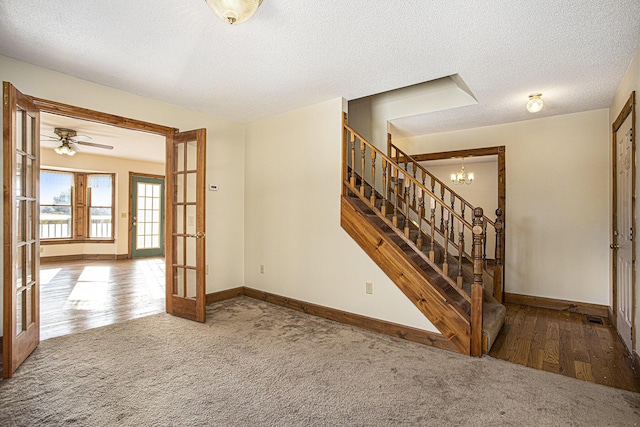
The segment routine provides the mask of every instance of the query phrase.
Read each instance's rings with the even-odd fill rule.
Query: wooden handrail
[[[361,141],[372,150],[375,151],[380,158],[385,160],[390,167],[394,168],[399,172],[400,172],[413,184],[427,194],[439,204],[454,217],[459,221],[463,223],[465,227],[471,230],[473,225],[448,206],[438,197],[419,181],[412,176],[392,159],[365,139],[360,134],[345,123],[344,127],[352,134],[352,138],[355,137]],[[354,169],[352,169],[352,173],[354,173]],[[352,148],[352,154],[354,151]]]
[[[396,146],[389,140],[389,148],[395,150],[401,154],[404,159],[409,159],[415,167],[418,167],[422,172],[427,174],[430,178],[440,184],[443,189],[448,190],[452,194],[465,205],[470,208],[471,213],[476,208],[470,203],[454,191],[442,181],[436,177],[409,155],[402,150]],[[487,222],[489,224],[495,227],[495,223],[488,217],[483,215],[483,217]],[[408,162],[404,162],[405,164]]]

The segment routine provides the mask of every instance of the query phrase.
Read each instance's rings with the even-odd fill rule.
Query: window
[[[40,214],[40,237],[44,243],[66,241],[78,242],[99,241],[113,241],[114,204],[114,174],[96,174],[88,173],[41,170],[40,177],[40,191],[41,195]]]
[[[73,187],[74,176],[73,173],[50,171],[42,171],[40,177],[40,239],[49,239],[72,238],[72,215],[71,194]]]
[[[103,174],[103,175],[93,174],[88,176],[88,183],[89,195],[88,199],[89,213],[89,238],[112,238],[113,211],[112,207],[113,197],[112,175]]]

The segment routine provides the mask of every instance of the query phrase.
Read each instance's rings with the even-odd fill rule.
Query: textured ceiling
[[[0,54],[126,91],[244,123],[336,97],[354,99],[458,73],[478,100],[478,104],[394,121],[395,128],[406,134],[421,134],[608,107],[614,93],[640,41],[640,0],[513,1],[333,0],[265,0],[251,21],[232,27],[219,20],[202,0],[108,1],[64,0],[1,0],[0,5]],[[524,110],[528,93],[543,92],[546,107],[535,117]]]
[[[115,148],[109,150],[82,145],[78,147],[80,151],[72,159],[82,168],[83,155],[88,154],[106,156],[161,163],[165,163],[165,147],[166,141],[164,136],[150,133],[130,130],[88,121],[75,119],[47,113],[41,113],[40,129],[41,135],[41,150],[52,150],[61,144],[57,141],[48,139],[47,137],[59,138],[54,132],[55,127],[61,127],[76,130],[77,135],[85,135],[92,139],[88,142],[110,145]]]

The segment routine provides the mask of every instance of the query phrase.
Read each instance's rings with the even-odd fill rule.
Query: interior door
[[[165,244],[164,239],[164,208],[165,178],[136,175],[131,175],[131,189],[132,207],[130,216],[132,229],[131,236],[131,257],[135,258],[155,256],[163,256]]]
[[[202,322],[206,321],[205,256],[205,153],[206,129],[199,129],[185,132],[177,132],[167,137],[167,166],[166,180],[167,192],[166,215],[166,277],[167,281],[166,300],[167,312],[182,317]]]
[[[4,208],[4,277],[3,378],[10,378],[23,361],[32,353],[39,343],[39,209],[38,205],[39,185],[39,111],[28,97],[22,94],[9,83],[3,82],[3,114]]]
[[[628,349],[632,349],[633,294],[634,273],[633,250],[633,186],[635,154],[632,131],[632,115],[628,115],[616,132],[615,138],[616,146],[616,212],[616,225],[614,231],[614,242],[612,246],[614,250],[616,274],[616,323],[619,333]]]

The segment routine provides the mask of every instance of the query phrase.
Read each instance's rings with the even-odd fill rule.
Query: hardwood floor
[[[40,335],[42,340],[157,313],[165,312],[165,259],[155,257],[130,260],[112,261],[82,261],[47,263],[41,265],[40,273],[41,281],[40,313],[41,325]]]
[[[640,392],[640,374],[633,369],[632,359],[614,328],[604,319],[604,326],[589,322],[586,315],[513,304],[507,304],[507,315],[504,326],[489,354],[493,357],[511,362],[592,382],[636,392]]]

